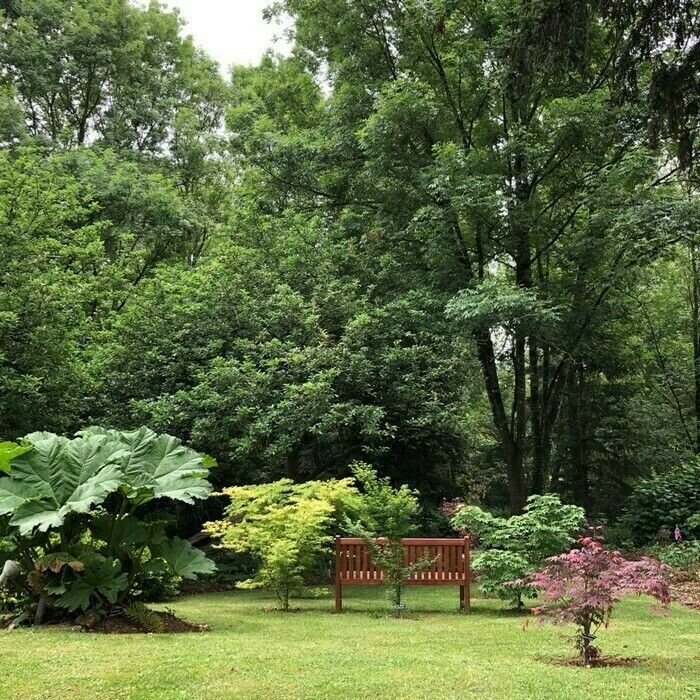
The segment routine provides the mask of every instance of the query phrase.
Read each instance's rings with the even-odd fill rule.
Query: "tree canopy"
[[[0,389],[0,441],[41,430],[67,434],[96,423],[123,430],[145,423],[215,457],[221,467],[211,477],[220,488],[289,478],[296,481],[346,477],[354,460],[368,460],[382,476],[418,489],[429,507],[448,497],[521,513],[529,494],[552,492],[608,520],[617,517],[637,479],[693,464],[700,447],[700,294],[697,155],[700,10],[695,0],[625,2],[533,0],[279,0],[269,10],[293,19],[294,49],[288,58],[268,53],[257,67],[234,67],[228,76],[188,38],[179,15],[154,2],[144,8],[122,0],[16,0],[0,3]]]

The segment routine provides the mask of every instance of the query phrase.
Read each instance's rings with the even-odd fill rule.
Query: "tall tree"
[[[64,145],[81,145],[104,137],[112,146],[134,149],[139,152],[160,152],[170,141],[172,124],[179,110],[187,106],[198,114],[203,129],[214,129],[222,119],[225,88],[215,63],[195,49],[191,40],[181,37],[182,23],[177,13],[165,12],[159,3],[153,1],[145,11],[125,0],[21,0],[4,19],[0,41],[0,80],[16,87],[18,98],[26,110],[29,132]]]
[[[653,49],[667,37],[655,27],[658,21],[669,33],[687,3],[649,3],[645,11],[621,16],[596,2],[489,2],[386,0],[311,2],[288,0],[277,5],[296,19],[297,55],[313,69],[325,65],[333,91],[324,130],[335,130],[318,160],[319,172],[305,168],[291,178],[334,211],[345,205],[337,220],[346,223],[352,211],[369,213],[382,233],[383,249],[403,248],[397,256],[414,255],[414,271],[423,276],[425,267],[438,289],[462,291],[450,305],[450,312],[469,325],[507,472],[511,511],[520,512],[528,490],[541,491],[549,486],[552,441],[566,386],[581,346],[620,276],[678,238],[672,195],[659,193],[668,181],[659,182],[657,154],[644,148],[648,125],[643,68]],[[320,172],[321,164],[333,163],[335,178]]]

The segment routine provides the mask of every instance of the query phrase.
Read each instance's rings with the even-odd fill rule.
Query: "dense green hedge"
[[[684,539],[700,539],[700,461],[680,466],[668,472],[639,480],[635,484],[624,515],[621,520],[624,525],[629,528],[633,542],[638,545],[648,544],[659,539],[664,539],[664,535],[671,536],[677,526],[680,528]]]

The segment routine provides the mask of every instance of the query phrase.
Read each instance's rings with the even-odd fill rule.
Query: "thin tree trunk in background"
[[[526,341],[524,337],[516,337],[514,352],[514,367],[515,381],[512,412],[511,429],[514,445],[514,457],[512,464],[513,473],[509,475],[509,481],[513,486],[517,486],[517,494],[511,494],[511,514],[520,514],[524,508],[526,497],[525,461],[526,445],[527,419],[526,372]]]
[[[539,351],[536,335],[531,335],[529,342],[529,366],[530,388],[530,410],[533,458],[531,481],[531,492],[537,494],[543,493],[545,488],[545,481],[548,471],[548,461],[545,457],[542,412],[541,387],[541,381],[539,363]]]
[[[549,489],[552,479],[551,455],[552,449],[552,436],[555,423],[558,417],[562,401],[565,378],[557,375],[552,383],[550,360],[551,354],[548,342],[537,334],[532,334],[529,339],[530,412],[531,420],[532,448],[531,493],[543,494]],[[544,298],[548,296],[548,257],[542,256],[538,250],[536,255],[537,261],[536,270],[538,285]],[[563,368],[558,367],[560,375]],[[546,268],[543,257],[547,260]]]
[[[301,469],[300,448],[296,447],[289,455],[286,462],[286,474],[288,478],[294,481],[301,481]]]
[[[693,347],[693,352],[695,420],[696,425],[695,436],[695,452],[700,454],[700,279],[697,255],[697,249],[695,245],[691,243],[690,248],[692,276],[691,296]]]
[[[511,495],[511,514],[521,513],[524,508],[527,496],[525,461],[527,448],[528,407],[527,392],[528,369],[526,361],[528,350],[528,332],[519,324],[515,327],[513,350],[513,365],[514,387],[511,417],[511,430],[514,446],[513,474],[509,476],[509,481],[520,486],[516,501]],[[516,153],[513,158],[511,174],[515,198],[508,210],[515,241],[515,282],[521,289],[532,289],[531,253],[531,234],[528,214],[530,191],[526,159],[524,153]],[[518,123],[527,123],[517,97],[513,102],[513,110]]]
[[[585,392],[585,367],[581,364],[577,364],[574,373],[574,377],[569,395],[570,399],[569,412],[569,431],[571,443],[572,489],[573,501],[587,510],[589,506],[590,497],[589,468],[587,456],[583,399]]]

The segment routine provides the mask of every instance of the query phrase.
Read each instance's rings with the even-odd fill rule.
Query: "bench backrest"
[[[407,584],[441,585],[464,585],[469,580],[469,537],[452,539],[440,538],[403,538],[402,543],[404,554],[404,565],[409,565],[422,560],[431,560],[430,566],[425,570],[413,572],[407,580]],[[336,577],[340,584],[383,584],[383,571],[373,564],[367,544],[360,538],[350,538],[336,537]],[[378,543],[387,541],[378,539]]]

